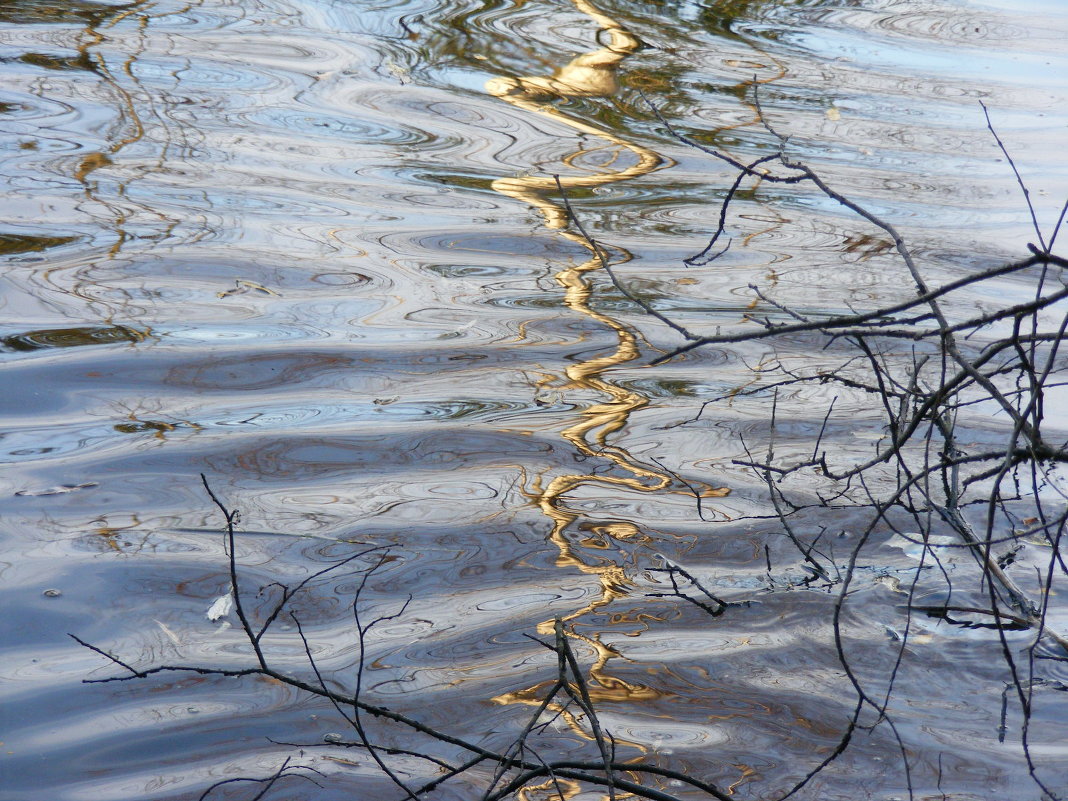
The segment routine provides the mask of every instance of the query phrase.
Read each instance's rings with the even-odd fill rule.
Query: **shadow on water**
[[[29,352],[45,349],[100,345],[122,342],[132,344],[144,341],[147,333],[123,326],[110,327],[54,329],[31,331],[0,337],[0,347],[17,352]]]
[[[11,233],[1,233],[0,238],[0,255],[5,255],[40,252],[52,248],[60,247],[77,241],[78,237],[37,236]]]

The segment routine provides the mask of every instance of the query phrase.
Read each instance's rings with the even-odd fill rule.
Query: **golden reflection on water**
[[[589,695],[594,702],[651,701],[664,695],[660,690],[626,681],[609,673],[609,662],[622,654],[602,642],[599,634],[585,635],[576,630],[576,621],[628,596],[634,587],[627,574],[627,557],[618,555],[653,541],[637,524],[624,520],[578,523],[582,515],[567,506],[566,495],[583,486],[598,485],[645,493],[672,490],[673,478],[666,472],[643,465],[624,448],[608,445],[608,437],[624,428],[632,413],[648,405],[648,397],[605,379],[605,372],[640,356],[636,333],[619,321],[590,307],[592,285],[587,275],[603,268],[600,260],[584,237],[567,229],[567,209],[548,196],[559,192],[553,175],[529,175],[497,179],[492,185],[495,190],[538,209],[549,228],[591,253],[584,263],[558,271],[553,278],[565,290],[564,303],[569,309],[596,321],[615,333],[618,343],[613,353],[570,365],[555,391],[594,390],[606,398],[583,409],[580,419],[560,433],[582,455],[608,461],[621,475],[602,475],[591,472],[560,475],[548,481],[534,480],[528,494],[552,523],[549,538],[558,550],[556,565],[596,576],[601,586],[598,598],[563,617],[565,635],[589,645],[596,657],[589,670]],[[575,7],[596,22],[607,37],[607,45],[577,57],[548,77],[494,78],[485,85],[488,92],[514,106],[561,123],[582,134],[597,138],[563,159],[563,164],[581,171],[582,157],[609,147],[616,150],[598,172],[558,177],[563,189],[593,188],[646,175],[668,164],[660,154],[563,112],[549,103],[562,98],[612,96],[618,89],[616,70],[623,61],[642,46],[637,37],[585,0],[573,0]],[[538,706],[541,693],[553,682],[547,682],[495,697],[496,703]],[[549,707],[580,737],[593,739],[579,717],[555,703]],[[652,615],[620,615],[618,620],[646,626]],[[553,634],[555,620],[544,621],[537,627],[540,634]],[[730,490],[706,487],[703,496],[720,498]],[[569,797],[580,789],[570,786],[564,790]],[[540,388],[546,388],[553,379],[543,379]],[[624,252],[616,261],[627,261],[630,257]],[[617,741],[644,750],[641,744]]]

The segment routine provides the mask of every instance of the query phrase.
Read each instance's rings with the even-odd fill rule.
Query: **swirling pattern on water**
[[[857,199],[902,224],[920,252],[948,277],[1016,252],[1029,233],[1013,179],[991,146],[976,99],[988,104],[1048,220],[1064,190],[1068,16],[1061,4],[965,3],[620,3],[271,0],[241,3],[136,0],[120,4],[17,2],[0,9],[5,214],[0,224],[4,321],[0,322],[0,534],[4,608],[5,798],[191,799],[220,778],[269,773],[292,751],[267,739],[309,744],[328,797],[387,797],[387,787],[348,748],[319,746],[338,720],[273,683],[189,679],[83,687],[81,679],[115,674],[112,666],[63,637],[68,630],[145,666],[167,660],[244,666],[250,654],[229,620],[209,622],[205,612],[228,589],[217,519],[197,483],[200,471],[244,517],[238,551],[249,587],[299,579],[368,545],[389,545],[394,558],[367,587],[367,613],[392,614],[411,592],[412,606],[368,640],[369,687],[391,707],[505,745],[555,664],[525,637],[562,616],[626,755],[660,756],[743,794],[795,782],[838,737],[848,712],[827,631],[814,626],[831,604],[782,548],[758,479],[730,462],[766,430],[768,395],[736,395],[769,359],[814,360],[811,341],[700,351],[650,372],[640,357],[678,343],[599,276],[579,238],[566,236],[551,177],[556,172],[630,287],[695,330],[729,329],[753,309],[748,284],[788,291],[796,307],[818,312],[897,296],[903,282],[878,235],[861,232],[823,197],[769,187],[741,195],[728,222],[732,252],[706,269],[680,264],[705,245],[731,174],[670,139],[636,94],[640,87],[683,129],[747,159],[771,152],[744,92],[756,74],[769,115],[804,156]],[[930,625],[919,642],[936,670],[902,672],[899,694],[926,700],[899,713],[918,796],[1006,797],[1028,781],[1020,755],[997,742],[998,673],[976,653],[989,635]],[[876,682],[893,654],[892,639],[894,593],[875,579],[909,562],[888,544],[844,622],[846,635],[871,642],[857,669]],[[356,580],[335,577],[300,599],[317,661],[344,676],[359,656],[346,603]],[[882,729],[826,773],[822,790],[850,795],[874,781],[888,794],[905,794]],[[693,605],[658,597],[668,559],[738,606],[713,622]],[[779,394],[782,455],[809,442],[825,399],[812,388]],[[1064,721],[1039,720],[1034,753],[1048,765],[1063,761]],[[304,654],[292,628],[279,627],[267,646],[295,670]],[[566,724],[545,733],[545,749],[574,749],[586,731]],[[866,407],[855,404],[856,428],[831,434],[862,448]],[[693,487],[732,490],[697,513]],[[957,684],[962,670],[984,689],[962,699]],[[689,424],[702,400],[735,397]],[[597,53],[618,61],[583,73]],[[1006,279],[999,292],[1030,289]],[[426,765],[397,763],[421,777]]]

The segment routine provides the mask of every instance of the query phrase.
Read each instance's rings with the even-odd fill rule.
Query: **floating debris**
[[[211,621],[214,622],[228,615],[233,610],[233,598],[232,594],[229,590],[225,595],[221,596],[215,600],[206,613],[207,618]]]

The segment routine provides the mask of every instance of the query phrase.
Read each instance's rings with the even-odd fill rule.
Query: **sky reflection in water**
[[[429,723],[506,744],[554,673],[552,658],[527,639],[562,617],[623,754],[665,755],[745,798],[797,780],[837,739],[849,711],[825,621],[832,597],[814,590],[766,591],[764,543],[779,548],[776,527],[740,517],[769,514],[758,480],[730,463],[766,432],[767,398],[721,406],[683,427],[702,401],[748,384],[771,351],[708,349],[652,371],[644,363],[679,340],[620,295],[564,214],[554,174],[626,283],[701,332],[741,325],[756,283],[811,311],[869,304],[900,292],[901,272],[879,241],[820,197],[766,186],[738,199],[729,254],[705,269],[680,264],[705,245],[731,174],[666,136],[635,91],[642,88],[675,123],[745,160],[772,152],[747,95],[755,76],[772,120],[792,135],[792,147],[857,199],[900,223],[937,277],[1018,254],[1029,232],[1012,176],[991,145],[976,100],[986,101],[1049,219],[1063,195],[1068,21],[1060,4],[747,2],[691,3],[265,2],[15,3],[0,10],[4,176],[0,440],[5,635],[6,789],[9,798],[190,798],[224,775],[269,772],[291,751],[265,739],[316,743],[338,723],[281,688],[260,682],[179,681],[82,687],[113,669],[62,636],[67,630],[146,665],[162,661],[244,664],[242,639],[204,616],[227,585],[218,520],[198,484],[200,471],[244,517],[240,556],[251,586],[303,576],[365,542],[395,546],[367,599],[371,609],[391,610],[411,592],[414,605],[370,642],[372,692]],[[931,670],[903,674],[898,695],[924,702],[899,712],[919,794],[1006,798],[1027,779],[1018,749],[996,742],[1001,674],[975,650],[983,633],[931,629]],[[897,599],[876,574],[907,569],[909,559],[890,543],[864,579],[847,632],[870,645],[865,669],[878,676],[894,653],[882,638]],[[905,794],[894,745],[881,729],[854,748],[811,791],[851,796],[874,782],[887,797]],[[357,653],[346,608],[352,581],[324,587],[304,609],[324,668],[349,672]],[[691,605],[653,598],[664,557],[687,567],[729,601],[754,600],[713,621]],[[315,754],[329,797],[383,791],[376,777]],[[826,397],[782,395],[780,413],[789,431],[813,431]],[[1063,722],[1043,719],[1038,754],[1063,759]],[[546,749],[589,737],[582,720],[566,718]],[[290,631],[271,643],[284,664],[302,663]],[[802,574],[783,549],[775,568],[780,590]],[[983,690],[962,699],[961,673]]]

